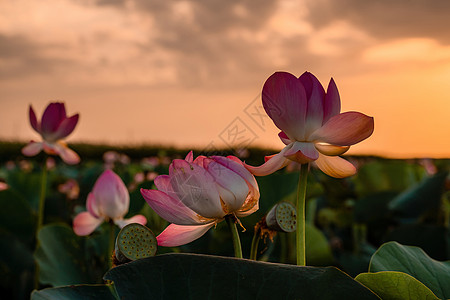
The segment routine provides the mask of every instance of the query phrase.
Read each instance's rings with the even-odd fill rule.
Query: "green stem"
[[[306,265],[305,237],[305,205],[306,189],[309,164],[302,164],[301,166],[299,179],[297,191],[297,203],[296,205],[297,209],[297,213],[296,226],[297,224],[296,233],[296,241],[297,261],[297,265],[302,266]]]
[[[280,263],[286,263],[287,254],[288,248],[287,236],[286,233],[279,233],[278,235],[280,242],[281,246],[280,255]]]
[[[36,237],[43,224],[44,216],[45,200],[47,181],[47,172],[46,163],[44,162],[42,169],[41,181],[41,185],[39,201],[38,212],[38,216],[36,232]]]
[[[235,220],[235,216],[231,215],[224,216],[232,234],[232,237],[235,255],[236,258],[243,258],[242,251],[241,243],[239,237],[239,235],[237,229]]]
[[[259,227],[255,230],[251,245],[250,257],[248,257],[252,260],[256,260],[257,258],[257,253],[260,237],[260,231]]]
[[[41,180],[41,184],[40,191],[38,208],[37,217],[36,231],[35,235],[36,241],[36,249],[40,248],[39,247],[39,243],[38,234],[41,228],[42,228],[44,217],[45,199],[47,184],[47,171],[46,162],[45,160],[42,167]],[[34,283],[35,290],[39,288],[39,274],[40,272],[38,264],[36,260],[35,264]]]
[[[366,241],[366,232],[367,230],[365,225],[363,224],[354,223],[352,227],[353,239],[353,251],[355,255],[356,255],[360,254],[362,250],[361,247]]]
[[[110,292],[114,298],[114,299],[119,300],[120,300],[120,298],[115,287],[114,283],[111,281],[107,281],[107,286]]]
[[[109,267],[111,268],[113,264],[113,260],[112,256],[115,248],[115,241],[116,237],[115,232],[115,226],[116,226],[111,220],[109,223],[110,227],[109,238],[109,246],[108,250],[109,260]]]

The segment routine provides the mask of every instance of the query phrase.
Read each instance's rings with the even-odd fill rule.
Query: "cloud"
[[[382,63],[394,63],[398,64],[409,63],[423,63],[429,66],[434,63],[450,62],[450,46],[443,46],[434,40],[433,39],[419,38],[408,38],[406,39],[398,39],[384,43],[379,44],[370,48],[364,53],[363,58],[366,62],[371,63],[375,62]]]
[[[369,1],[351,0],[342,0],[338,1],[330,0],[307,0],[309,12],[308,20],[316,27],[321,28],[330,24],[338,20],[345,20],[355,25],[356,27],[381,40],[386,39],[422,37],[433,38],[445,44],[450,43],[450,36],[447,31],[450,26],[450,19],[447,14],[450,10],[450,1],[444,0],[435,0],[431,1],[425,0],[373,0]]]
[[[17,35],[9,36],[0,34],[0,79],[5,80],[13,80],[16,78],[32,77],[41,74],[48,74],[53,72],[58,65],[67,63],[69,61],[62,59],[58,59],[45,57],[42,53],[44,50],[42,46],[23,36]]]
[[[243,2],[235,0],[226,2],[220,1],[204,1],[177,1],[173,2],[139,1],[133,1],[137,10],[146,13],[153,21],[153,31],[156,35],[148,39],[146,47],[150,49],[158,48],[162,49],[172,57],[171,63],[175,66],[179,83],[190,86],[200,86],[211,83],[219,85],[232,81],[236,84],[248,83],[249,73],[258,72],[268,65],[264,48],[271,47],[264,44],[265,40],[258,40],[258,36],[269,21],[277,2],[269,1],[251,1]]]
[[[306,69],[326,76],[367,71],[368,66],[361,64],[374,54],[369,50],[386,37],[393,39],[398,36],[418,34],[428,26],[419,26],[410,20],[429,20],[432,25],[431,11],[445,8],[441,1],[428,5],[422,17],[418,17],[423,2],[413,1],[408,5],[403,1],[377,1],[363,2],[368,8],[357,1],[347,0],[339,1],[343,6],[327,0],[305,1],[280,0],[276,1],[262,0],[241,1],[197,0],[159,1],[135,0],[59,1],[56,7],[48,0],[33,4],[28,1],[0,2],[0,10],[5,11],[6,18],[0,21],[0,34],[9,40],[1,44],[0,61],[2,68],[1,75],[19,79],[41,72],[47,74],[49,79],[72,85],[107,86],[201,87],[232,88],[259,86],[262,80],[276,70],[284,70],[299,74]],[[65,14],[56,14],[55,11],[65,11]],[[333,74],[328,74],[331,64]]]
[[[22,57],[22,61],[32,60],[38,63],[17,65],[11,63],[5,65],[4,72],[22,79],[35,71],[27,70],[43,64],[52,69],[47,74],[55,77],[58,82],[72,85],[123,86],[142,85],[160,87],[178,86],[189,87],[237,88],[260,85],[264,79],[275,70],[284,70],[299,73],[306,69],[317,70],[334,60],[345,67],[344,57],[351,53],[353,59],[367,43],[367,36],[348,22],[339,21],[315,30],[307,20],[308,10],[302,1],[283,0],[275,1],[264,0],[238,1],[199,0],[163,1],[132,0],[60,1],[57,8],[48,0],[32,5],[27,1],[19,0],[14,3],[1,3],[0,7],[9,17],[0,22],[0,34],[20,38],[30,52]],[[64,14],[55,14],[55,10],[68,12]],[[27,14],[18,14],[21,10]]]
[[[111,6],[122,10],[125,6],[148,14],[157,20],[156,24],[162,28],[167,29],[175,29],[186,22],[195,23],[197,28],[203,32],[220,33],[227,30],[232,27],[243,27],[255,29],[263,26],[273,12],[277,5],[277,1],[263,0],[250,0],[246,1],[234,0],[230,0],[226,2],[219,0],[187,0],[165,1],[131,0],[97,0],[97,4],[101,6]]]

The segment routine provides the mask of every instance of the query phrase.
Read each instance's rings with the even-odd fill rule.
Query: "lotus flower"
[[[159,246],[173,247],[186,244],[202,236],[212,227],[223,220],[226,215],[233,215],[237,217],[243,217],[249,215],[258,209],[259,189],[256,181],[252,174],[246,170],[242,163],[237,157],[231,156],[226,157],[218,156],[207,157],[200,156],[193,160],[193,155],[190,151],[185,160],[175,159],[169,167],[169,175],[160,175],[154,181],[158,190],[151,190],[141,189],[141,194],[154,211],[171,223],[157,238]]]
[[[326,93],[319,81],[313,74],[306,72],[298,78],[288,72],[276,72],[268,78],[263,87],[262,96],[263,105],[266,112],[280,130],[279,137],[287,146],[278,154],[266,157],[266,162],[258,167],[245,165],[254,175],[261,176],[270,174],[294,161],[301,164],[312,162],[325,173],[333,177],[340,178],[350,176],[356,173],[356,169],[352,164],[337,156],[344,153],[354,144],[358,143],[367,138],[373,133],[374,127],[373,118],[358,112],[350,112],[340,113],[340,99],[337,87],[333,79],[330,80]]]
[[[120,177],[111,170],[105,170],[97,180],[91,193],[89,193],[87,200],[87,212],[82,212],[77,215],[73,222],[73,226],[74,232],[78,235],[83,236],[91,234],[94,230],[104,222],[112,221],[121,228],[130,223],[137,223],[145,225],[147,221],[143,215],[136,215],[129,219],[124,219],[124,216],[128,213],[129,205],[129,194],[127,189]]]
[[[67,117],[64,103],[54,102],[56,103],[50,103],[45,110],[40,123],[37,120],[36,115],[31,105],[29,108],[29,117],[32,128],[42,136],[43,140],[42,142],[38,142],[32,141],[22,149],[22,153],[27,156],[35,156],[42,150],[51,155],[59,155],[67,164],[75,164],[79,162],[80,158],[73,150],[69,149],[63,139],[69,135],[74,129],[78,121],[79,115],[77,114],[70,117]]]

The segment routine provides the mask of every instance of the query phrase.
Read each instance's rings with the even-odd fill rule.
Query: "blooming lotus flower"
[[[29,117],[32,128],[42,136],[43,140],[42,142],[38,142],[32,141],[22,149],[22,153],[27,156],[35,156],[42,150],[51,155],[59,155],[67,164],[75,164],[79,162],[80,158],[73,150],[69,149],[63,139],[69,135],[74,130],[79,118],[79,113],[67,118],[64,103],[55,102],[48,105],[42,116],[41,122],[37,121],[36,115],[31,105],[29,108]]]
[[[82,212],[77,215],[73,222],[73,226],[74,232],[78,235],[83,236],[91,234],[96,228],[104,222],[112,221],[121,228],[130,223],[137,223],[145,225],[147,221],[143,215],[136,215],[129,219],[124,219],[124,217],[127,213],[129,208],[129,194],[127,189],[120,177],[111,170],[105,170],[97,180],[91,193],[89,193],[87,200],[87,212]]]
[[[169,167],[169,175],[160,175],[154,181],[158,190],[141,189],[141,194],[154,211],[171,223],[157,238],[158,245],[172,247],[188,243],[200,237],[212,227],[223,220],[226,215],[233,215],[237,217],[243,217],[249,215],[258,209],[259,189],[256,181],[252,174],[244,167],[242,162],[236,157],[232,156],[225,157],[219,156],[206,157],[200,156],[193,160],[193,155],[190,151],[185,160],[175,159]]]
[[[356,173],[356,168],[349,162],[337,156],[346,152],[351,146],[367,138],[373,133],[374,127],[373,118],[358,112],[350,112],[340,113],[340,98],[337,87],[333,79],[331,79],[326,92],[318,80],[313,74],[306,72],[298,78],[288,72],[276,72],[268,78],[263,87],[262,96],[263,105],[266,112],[280,130],[279,137],[287,145],[280,153],[267,157],[265,163],[258,167],[245,165],[254,175],[261,176],[270,174],[294,161],[301,164],[312,162],[325,173],[333,177],[340,178],[350,176]]]

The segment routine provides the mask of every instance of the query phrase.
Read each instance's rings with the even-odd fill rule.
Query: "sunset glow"
[[[241,143],[245,146],[261,146],[280,149],[284,146],[277,137],[278,130],[267,116],[262,115],[261,92],[264,81],[276,71],[286,71],[299,76],[305,71],[313,72],[324,85],[333,77],[339,89],[343,111],[357,111],[374,117],[375,129],[371,138],[352,147],[348,154],[368,154],[399,158],[420,157],[450,157],[450,84],[450,41],[447,30],[450,22],[447,16],[450,6],[448,1],[416,1],[414,5],[405,0],[393,2],[387,0],[361,4],[356,0],[347,0],[337,3],[330,0],[274,1],[152,1],[142,0],[40,1],[18,0],[0,2],[0,139],[28,141],[39,137],[26,122],[29,104],[40,116],[49,102],[57,100],[64,101],[68,115],[80,113],[79,124],[68,140],[120,144],[156,144],[187,147],[231,147]],[[238,139],[229,135],[243,130],[247,132]]]

